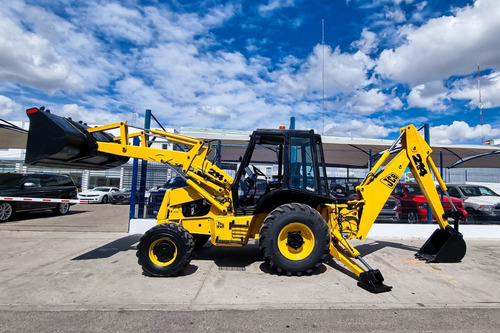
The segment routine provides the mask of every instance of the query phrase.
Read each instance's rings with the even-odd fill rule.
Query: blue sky
[[[500,30],[500,0],[466,0],[419,1],[415,0],[320,0],[316,1],[284,0],[183,1],[105,0],[11,0],[0,5],[0,117],[6,120],[26,120],[25,108],[44,105],[55,113],[92,123],[108,123],[124,119],[141,127],[145,109],[150,109],[166,128],[196,127],[247,130],[288,125],[290,117],[296,117],[296,128],[310,128],[327,135],[390,139],[397,137],[398,128],[412,122],[418,127],[428,122],[431,126],[432,143],[480,143],[482,139],[500,138],[500,44],[497,37]],[[481,69],[481,88],[484,126],[480,126],[478,83],[478,63]],[[322,20],[324,24],[324,45],[322,41]]]

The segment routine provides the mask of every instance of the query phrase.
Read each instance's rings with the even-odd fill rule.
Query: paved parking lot
[[[425,239],[405,238],[370,239],[357,245],[367,261],[383,273],[387,284],[394,286],[390,293],[370,294],[357,286],[355,277],[341,265],[331,259],[310,276],[290,277],[276,275],[262,262],[257,243],[240,248],[217,248],[207,244],[178,278],[150,278],[142,275],[134,251],[140,236],[127,234],[128,207],[109,205],[75,205],[71,214],[60,218],[43,214],[0,224],[0,332],[84,332],[161,331],[214,332],[218,331],[285,332],[369,331],[392,332],[432,331],[495,332],[500,326],[500,283],[498,278],[500,250],[500,240],[467,240],[468,252],[461,264],[427,264],[414,259],[413,254],[423,243]]]
[[[17,231],[49,231],[54,232],[67,231],[76,232],[80,231],[85,232],[128,232],[129,205],[95,204],[77,204],[70,207],[68,214],[63,216],[56,216],[50,211],[33,212],[25,213],[20,216],[15,216],[13,220],[5,223],[0,223],[0,231],[4,230]]]

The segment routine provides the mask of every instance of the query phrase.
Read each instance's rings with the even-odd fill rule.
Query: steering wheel
[[[259,169],[254,165],[252,164],[251,166],[253,170],[253,172],[257,175],[265,177],[267,176]]]

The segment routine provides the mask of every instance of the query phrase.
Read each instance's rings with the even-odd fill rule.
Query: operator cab
[[[238,214],[255,214],[261,212],[269,212],[276,207],[284,203],[295,202],[307,203],[314,207],[321,203],[330,202],[328,184],[320,135],[314,134],[315,131],[258,129],[251,134],[250,142],[236,174],[233,189],[233,195]]]

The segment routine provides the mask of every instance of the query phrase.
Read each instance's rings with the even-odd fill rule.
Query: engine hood
[[[472,203],[480,205],[482,204],[493,205],[500,203],[500,196],[480,196],[476,197],[470,197],[465,200],[465,203]]]

